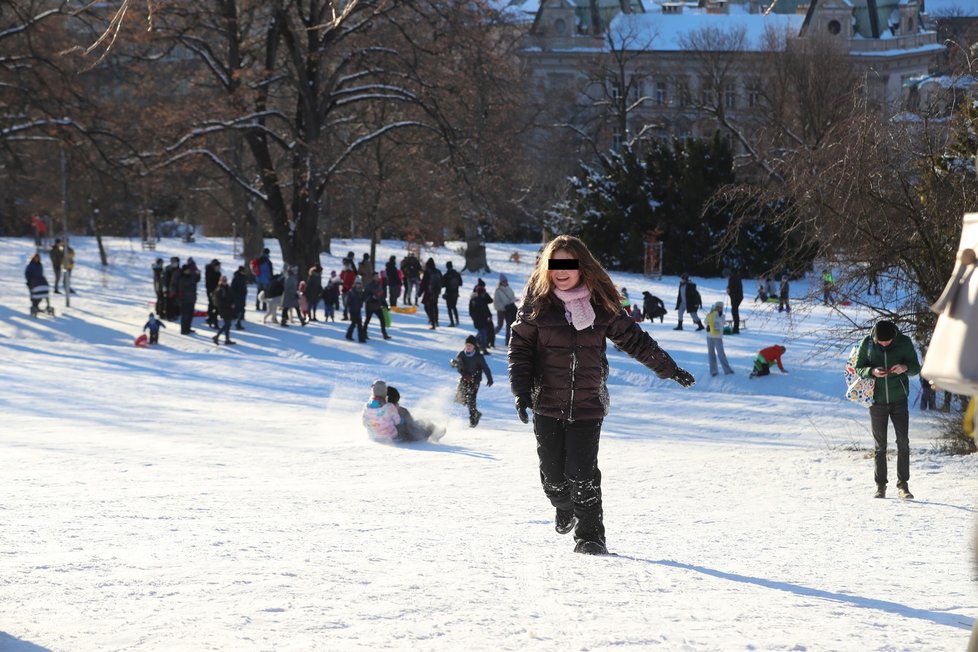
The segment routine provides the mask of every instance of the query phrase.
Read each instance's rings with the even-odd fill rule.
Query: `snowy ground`
[[[699,381],[690,391],[657,379],[612,347],[612,413],[605,422],[600,459],[610,557],[575,556],[572,539],[554,534],[551,510],[539,487],[532,431],[515,419],[502,350],[490,357],[497,384],[479,394],[483,423],[471,430],[451,400],[456,375],[448,365],[470,328],[427,330],[422,316],[395,316],[391,340],[357,344],[343,339],[344,323],[284,329],[248,321],[236,347],[214,347],[200,318],[195,337],[180,336],[178,324],[168,324],[157,349],[132,347],[153,300],[150,266],[156,255],[123,238],[107,240],[111,266],[101,271],[95,241],[77,237],[78,266],[71,308],[56,294],[57,317],[30,319],[22,272],[33,243],[18,239],[0,239],[0,409],[0,650],[596,650],[962,650],[978,610],[973,553],[978,457],[954,458],[935,453],[936,419],[912,412],[912,502],[874,499],[867,412],[841,399],[844,350],[818,344],[841,317],[798,298],[791,318],[746,300],[744,334],[724,338],[736,376],[709,378],[703,333],[673,331],[672,310],[665,324],[642,324]],[[368,442],[359,423],[360,408],[378,376],[399,388],[406,406],[449,425],[441,443],[394,447]],[[490,264],[521,289],[537,247],[490,245]],[[158,255],[222,260],[231,269],[230,241],[203,239],[195,244],[162,241]],[[750,359],[757,348],[786,343],[788,375],[749,380]],[[672,307],[676,278],[652,282],[624,273],[614,278],[636,299],[647,288]],[[721,279],[698,279],[706,303],[723,298]],[[425,251],[439,262],[463,260],[453,248]],[[335,241],[332,251],[364,253],[366,243]],[[404,254],[400,242],[384,242],[377,258]],[[325,269],[338,268],[338,258],[323,257]],[[508,262],[515,249],[522,250],[524,263]]]

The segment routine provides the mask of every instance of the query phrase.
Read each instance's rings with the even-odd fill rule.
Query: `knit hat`
[[[395,403],[399,402],[400,396],[399,392],[394,386],[389,386],[387,389],[387,401],[390,403]]]
[[[508,279],[504,273],[500,273],[499,276],[499,282],[500,284],[507,283],[508,285]]]
[[[384,381],[380,380],[375,380],[372,385],[372,396],[386,398],[388,389],[387,385]]]
[[[876,341],[889,341],[895,338],[898,331],[896,326],[890,321],[882,320],[876,323],[874,331]]]
[[[470,344],[477,345],[477,339],[474,335],[470,335],[466,337],[465,342],[466,344]]]
[[[724,303],[722,301],[718,301],[714,303],[714,308],[718,309],[718,310],[723,308]]]

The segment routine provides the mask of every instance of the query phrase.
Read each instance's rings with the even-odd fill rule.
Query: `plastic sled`
[[[413,306],[396,306],[389,308],[392,312],[404,314],[415,314],[417,311],[417,307],[412,305]]]
[[[149,344],[149,340],[148,336],[144,333],[136,337],[134,342],[134,346],[144,348],[148,348]]]

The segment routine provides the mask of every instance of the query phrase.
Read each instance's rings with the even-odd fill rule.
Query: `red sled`
[[[148,336],[144,333],[135,338],[134,346],[144,348],[148,348],[149,340]]]

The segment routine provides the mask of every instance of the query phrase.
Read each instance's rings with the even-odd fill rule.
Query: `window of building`
[[[736,91],[735,87],[731,84],[724,87],[724,104],[725,108],[732,109],[736,108]]]
[[[704,79],[701,83],[701,101],[704,106],[711,106],[715,104],[714,99],[714,90],[709,79]]]
[[[667,96],[667,87],[665,82],[657,82],[655,86],[655,104],[658,106],[663,106],[667,105],[668,101]]]
[[[614,128],[612,135],[612,141],[611,146],[614,151],[620,151],[622,143],[622,133],[618,128]]]
[[[755,81],[747,86],[747,103],[750,108],[754,108],[760,104],[760,87]]]
[[[691,103],[691,96],[688,82],[684,81],[679,81],[677,84],[677,90],[680,107],[688,107]]]

